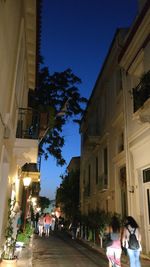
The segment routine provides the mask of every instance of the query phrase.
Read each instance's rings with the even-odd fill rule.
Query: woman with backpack
[[[123,232],[122,241],[122,246],[126,248],[127,249],[127,253],[129,257],[130,263],[130,267],[141,267],[140,258],[141,244],[141,236],[138,225],[134,218],[132,216],[128,216],[127,218],[126,216],[125,224]]]

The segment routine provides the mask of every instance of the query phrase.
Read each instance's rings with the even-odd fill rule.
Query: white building
[[[0,0],[0,63],[1,61],[0,70],[0,152],[0,245],[2,245],[4,240],[4,233],[7,217],[7,201],[9,197],[16,198],[17,203],[21,201],[22,193],[22,184],[21,167],[26,163],[37,163],[38,149],[38,136],[34,136],[28,131],[33,125],[33,114],[32,109],[28,109],[28,94],[29,88],[33,90],[35,89],[36,81],[36,60],[38,51],[37,50],[37,16],[38,6],[36,0],[26,0],[4,1]],[[39,178],[39,172],[36,177],[34,177],[37,182]]]
[[[143,251],[150,253],[150,82],[142,94],[142,88],[138,94],[137,89],[131,90],[138,85],[142,74],[147,73],[150,69],[150,45],[149,41],[150,27],[150,1],[143,1],[140,6],[140,9],[135,21],[129,30],[121,29],[117,31],[108,53],[102,69],[97,80],[88,104],[81,126],[81,157],[80,162],[81,168],[80,172],[81,206],[81,210],[82,214],[87,214],[91,210],[95,210],[98,208],[107,212],[115,212],[120,213],[123,219],[127,214],[133,216],[141,226]]]

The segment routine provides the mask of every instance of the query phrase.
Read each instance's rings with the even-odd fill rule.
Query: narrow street
[[[91,249],[88,248],[81,243],[76,240],[72,240],[70,236],[69,237],[66,233],[60,232],[59,233],[55,233],[50,235],[50,237],[42,237],[36,236],[34,237],[33,248],[33,267],[42,267],[40,266],[48,267],[46,266],[53,267],[103,267],[108,266],[108,263],[106,259],[105,259],[99,254]]]

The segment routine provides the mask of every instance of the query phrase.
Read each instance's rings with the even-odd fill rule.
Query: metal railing
[[[16,138],[29,139],[38,139],[39,133],[39,114],[37,111],[30,108],[19,108],[18,119],[16,135]]]

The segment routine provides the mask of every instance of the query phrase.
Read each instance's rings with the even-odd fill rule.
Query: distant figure
[[[56,219],[55,216],[52,216],[52,217],[51,230],[54,231],[55,229],[55,223]]]
[[[122,244],[127,250],[128,255],[129,257],[130,263],[130,267],[141,267],[140,258],[140,253],[142,249],[141,246],[141,236],[138,224],[137,223],[133,217],[129,216],[127,218],[126,216],[125,224],[123,232],[122,240]]]
[[[33,209],[31,211],[31,225],[34,229],[35,225],[35,215]]]
[[[64,218],[60,216],[58,220],[58,230],[60,230],[60,231],[64,229]]]
[[[78,225],[78,222],[76,218],[75,217],[72,221],[72,222],[70,226],[71,233],[72,235],[72,239],[75,239],[76,238],[76,234]]]
[[[38,224],[39,216],[40,216],[38,211],[35,215],[35,233],[38,233]]]
[[[18,232],[22,231],[22,210],[20,210],[18,216],[17,222],[17,226]]]
[[[39,236],[41,236],[42,238],[44,227],[44,216],[42,213],[38,220]]]
[[[113,216],[111,222],[109,226],[109,232],[112,242],[112,244],[106,248],[106,254],[109,261],[109,267],[120,267],[121,265],[121,261],[120,261],[122,249],[121,248],[121,231],[119,219],[115,216]]]
[[[48,236],[49,236],[49,233],[52,222],[52,216],[48,213],[47,213],[44,218],[44,223],[45,235]]]
[[[78,222],[76,232],[76,237],[77,239],[80,235],[80,229],[81,227],[80,222]]]

